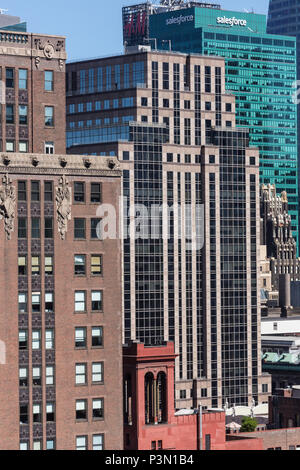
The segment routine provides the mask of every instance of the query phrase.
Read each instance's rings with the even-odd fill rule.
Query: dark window
[[[85,202],[85,184],[81,182],[75,182],[74,185],[74,201],[77,202]]]
[[[21,405],[20,408],[20,424],[28,424],[28,405]]]
[[[92,330],[92,347],[102,347],[103,345],[103,328],[101,327],[93,327]]]
[[[7,68],[6,71],[6,88],[14,88],[14,69],[12,68]]]
[[[85,400],[79,400],[77,401],[76,402],[76,420],[86,420],[87,418],[87,401]]]
[[[141,106],[148,106],[148,98],[146,97],[142,97],[141,100]]]
[[[210,111],[211,109],[211,102],[205,102],[205,110]]]
[[[99,183],[91,183],[91,203],[100,203],[101,201],[101,184]]]
[[[215,156],[214,155],[210,155],[209,158],[209,163],[211,164],[215,164]]]
[[[18,238],[25,239],[27,238],[27,219],[22,217],[19,217],[18,220]]]
[[[34,202],[40,201],[40,186],[39,182],[33,181],[31,183],[31,201]]]
[[[205,450],[211,450],[211,436],[212,435],[209,434],[205,435]]]
[[[14,122],[14,106],[12,105],[7,104],[6,107],[6,124],[13,124]]]
[[[165,108],[169,108],[169,99],[163,99],[163,107]]]
[[[255,157],[250,157],[250,165],[255,165],[256,164],[256,160]]]
[[[31,221],[31,237],[34,239],[39,239],[40,237],[40,218],[32,218]]]
[[[101,226],[100,221],[101,223],[101,219],[98,219],[95,218],[91,219],[91,239],[101,239]]]
[[[124,151],[123,154],[123,160],[128,161],[129,161],[129,157],[130,155],[128,151]]]
[[[81,218],[75,218],[74,221],[74,238],[77,239],[84,239],[86,238],[85,227],[85,219]]]
[[[104,400],[102,399],[94,399],[93,402],[93,419],[103,419],[104,417]]]
[[[46,217],[45,220],[45,238],[48,239],[52,239],[53,237],[53,218],[51,217]]]
[[[19,350],[27,350],[28,346],[28,335],[26,330],[20,330],[19,333]]]
[[[75,255],[74,258],[74,274],[77,275],[85,275],[86,273],[86,256],[84,255]]]
[[[27,275],[27,257],[25,256],[19,256],[18,259],[18,275],[25,276],[23,275]]]
[[[49,202],[53,201],[53,183],[51,182],[45,182],[44,185],[44,199]]]
[[[173,154],[171,153],[167,153],[167,162],[173,162]]]
[[[226,112],[231,112],[232,111],[232,107],[231,103],[226,103]]]
[[[188,110],[191,109],[191,104],[189,100],[185,100],[184,103],[184,109]]]
[[[18,201],[20,202],[25,201],[27,200],[26,187],[26,181],[19,181],[18,184]]]

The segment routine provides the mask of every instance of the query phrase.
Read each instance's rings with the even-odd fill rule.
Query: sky
[[[7,14],[20,16],[22,20],[27,22],[27,28],[29,32],[67,36],[67,52],[69,60],[73,60],[111,55],[123,52],[122,39],[122,6],[142,3],[143,0],[87,0],[83,1],[77,0],[53,0],[49,2],[38,0],[1,0],[0,8],[8,9]],[[221,0],[214,2],[221,4],[223,9],[239,11],[248,10],[258,13],[267,14],[269,0]]]

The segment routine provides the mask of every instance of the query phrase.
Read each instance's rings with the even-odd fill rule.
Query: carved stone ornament
[[[59,181],[59,185],[56,189],[56,201],[57,213],[58,229],[61,239],[65,240],[67,229],[67,224],[68,220],[71,220],[71,200],[72,202],[71,190],[69,186],[69,182],[67,180],[65,176],[62,176]]]
[[[41,61],[40,57],[35,57],[35,64],[36,68],[40,68],[39,67]]]
[[[50,43],[46,43],[44,47],[44,54],[47,59],[51,59],[54,56],[55,52],[54,46]]]
[[[11,240],[11,235],[14,230],[15,209],[16,205],[16,190],[12,184],[12,180],[9,179],[8,175],[5,175],[2,180],[2,185],[0,188],[0,217],[4,219],[5,231],[7,240]]]

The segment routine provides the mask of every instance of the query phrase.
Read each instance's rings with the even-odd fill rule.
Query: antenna
[[[7,9],[1,9],[0,7],[0,12],[1,16],[2,14],[6,14],[4,13],[10,11]]]

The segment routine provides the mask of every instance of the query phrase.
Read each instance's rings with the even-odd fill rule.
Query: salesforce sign
[[[246,27],[247,25],[247,21],[243,19],[238,19],[234,17],[228,18],[225,16],[221,17],[217,17],[217,23],[220,24],[224,24],[232,26],[241,26]]]
[[[192,22],[194,19],[194,15],[189,15],[185,16],[182,15],[175,17],[172,17],[166,20],[166,24],[167,26],[172,25],[180,25],[183,23]]]

